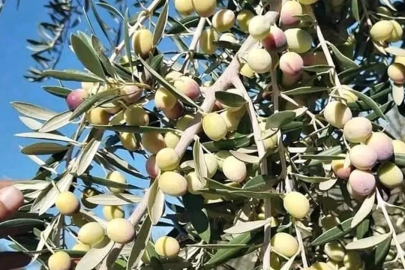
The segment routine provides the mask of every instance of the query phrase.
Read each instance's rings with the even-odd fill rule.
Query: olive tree
[[[397,128],[404,110],[405,50],[401,48],[403,37],[404,5],[388,1],[344,0],[261,0],[174,0],[155,0],[139,3],[131,13],[104,2],[86,1],[95,20],[92,24],[85,8],[83,15],[89,23],[88,30],[68,33],[71,53],[84,65],[82,70],[46,69],[40,77],[58,79],[58,84],[43,88],[66,104],[66,111],[57,112],[24,102],[12,102],[30,131],[17,135],[42,141],[22,147],[21,151],[41,166],[33,180],[16,184],[25,194],[26,203],[17,217],[2,226],[34,226],[32,230],[12,239],[16,252],[25,252],[50,270],[81,269],[319,269],[405,269],[404,249],[404,189],[405,145]],[[102,8],[122,24],[122,38],[116,46],[102,41],[110,28],[99,13]],[[150,232],[162,226],[172,226],[167,236],[153,239]],[[76,128],[72,137],[62,132],[67,126]],[[65,86],[73,81],[77,85],[72,89]],[[130,215],[126,216],[124,209],[131,209]]]

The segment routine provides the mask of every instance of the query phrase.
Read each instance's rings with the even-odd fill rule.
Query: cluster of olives
[[[325,107],[324,114],[325,119],[330,125],[343,130],[343,137],[352,146],[347,157],[350,161],[350,165],[346,160],[334,160],[332,163],[332,168],[336,176],[341,179],[348,180],[348,191],[354,198],[361,199],[373,192],[376,186],[378,179],[381,184],[388,189],[392,189],[400,186],[403,181],[403,174],[399,167],[390,161],[394,153],[403,154],[405,150],[405,143],[398,140],[393,140],[383,132],[373,132],[371,121],[365,117],[352,117],[352,112],[346,105],[339,101],[332,101]],[[344,166],[346,162],[348,166]]]

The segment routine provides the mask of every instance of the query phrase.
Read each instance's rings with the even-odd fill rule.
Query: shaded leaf
[[[116,90],[108,90],[106,91],[100,92],[84,100],[75,110],[72,114],[70,118],[70,120],[72,120],[77,117],[86,112],[97,102],[116,96]]]
[[[106,79],[103,69],[99,60],[94,50],[88,43],[83,41],[82,39],[77,36],[73,34],[71,36],[71,44],[76,55],[83,65],[90,71],[101,78]]]
[[[164,208],[165,196],[163,192],[160,189],[158,185],[158,179],[156,179],[151,186],[149,191],[150,193],[148,199],[148,208],[147,206],[149,216],[153,225],[156,225],[161,217],[163,213]]]
[[[188,193],[182,197],[184,206],[186,211],[186,214],[189,220],[201,238],[203,240],[207,243],[209,243],[211,238],[211,230],[210,223],[206,209],[204,209],[204,198],[201,196]]]
[[[55,96],[63,98],[66,98],[72,90],[68,88],[57,86],[43,86],[42,88],[49,93]]]
[[[354,218],[349,218],[336,226],[328,230],[315,239],[311,244],[313,246],[319,245],[330,242],[339,238],[349,233],[353,228],[351,228],[351,223],[353,219]]]
[[[109,180],[105,178],[91,176],[86,174],[83,174],[79,177],[82,178],[82,179],[91,183],[100,185],[112,188],[125,189],[138,189],[140,188],[134,185],[121,183]]]
[[[126,269],[130,270],[137,266],[146,250],[145,250],[150,238],[151,234],[152,226],[151,221],[149,217],[147,217],[143,223],[138,233],[130,254]]]
[[[374,192],[368,196],[367,197],[363,202],[360,208],[356,213],[352,220],[351,227],[354,228],[358,226],[371,212],[373,208],[375,200],[375,192]]]
[[[384,114],[381,109],[375,101],[366,95],[358,91],[352,89],[348,89],[351,93],[355,94],[357,97],[363,101],[372,108],[373,111],[379,116],[384,119],[386,119]]]
[[[241,96],[237,94],[229,92],[223,91],[219,91],[215,92],[215,97],[220,103],[233,108],[237,108],[243,106],[245,103],[246,105],[246,100]]]
[[[355,241],[348,243],[345,247],[346,250],[356,250],[363,249],[374,248],[375,246],[388,239],[391,237],[391,233],[387,233],[387,234],[371,236],[372,237],[365,238]]]
[[[36,143],[26,146],[21,149],[21,153],[28,155],[48,155],[62,152],[68,149],[70,147],[69,146],[57,144],[55,143]]]
[[[288,124],[292,122],[296,116],[296,113],[292,111],[283,111],[276,113],[268,117],[266,121],[266,129],[275,128],[279,128]]]
[[[265,226],[265,224],[269,223],[269,221],[267,220],[257,220],[259,221],[240,222],[237,223],[233,226],[223,231],[226,233],[233,234],[238,234],[248,232],[261,228]]]
[[[358,68],[358,65],[352,60],[347,57],[342,53],[340,52],[336,46],[329,42],[327,42],[328,45],[332,50],[335,56],[339,61],[342,65],[343,67],[348,68]]]
[[[58,114],[51,118],[46,122],[43,125],[39,130],[39,132],[49,132],[54,131],[60,128],[65,126],[71,122],[70,119],[72,112],[70,111],[66,111],[59,114]]]
[[[20,113],[26,116],[37,119],[46,121],[57,115],[57,113],[53,111],[49,110],[33,104],[22,102],[11,102],[12,106]]]
[[[168,18],[169,8],[168,2],[166,2],[156,24],[155,29],[153,35],[153,45],[156,46],[159,42],[165,29],[167,22]]]
[[[76,70],[64,70],[60,71],[56,70],[45,70],[43,73],[44,76],[54,77],[53,78],[65,81],[87,82],[104,82],[103,78],[100,77],[96,75]]]

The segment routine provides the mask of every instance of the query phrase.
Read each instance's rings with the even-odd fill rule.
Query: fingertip
[[[23,205],[24,201],[24,197],[21,191],[15,187],[13,186],[9,186],[0,190],[0,203],[2,203],[7,211],[7,212],[11,212],[11,213],[16,211]]]

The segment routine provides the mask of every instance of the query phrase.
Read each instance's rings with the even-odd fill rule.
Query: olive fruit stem
[[[179,72],[183,72],[188,69],[188,66],[190,62],[194,57],[194,53],[196,49],[198,43],[201,37],[201,35],[204,29],[206,21],[206,19],[205,17],[201,17],[199,21],[198,25],[196,29],[191,43],[188,50],[188,53],[181,71]]]
[[[382,209],[383,214],[392,235],[395,245],[397,249],[397,258],[399,255],[402,264],[405,270],[405,263],[404,252],[398,240],[397,233],[396,235],[395,229],[391,221],[385,206],[386,204],[381,195],[380,191],[376,188],[377,198],[377,203],[378,207]]]

